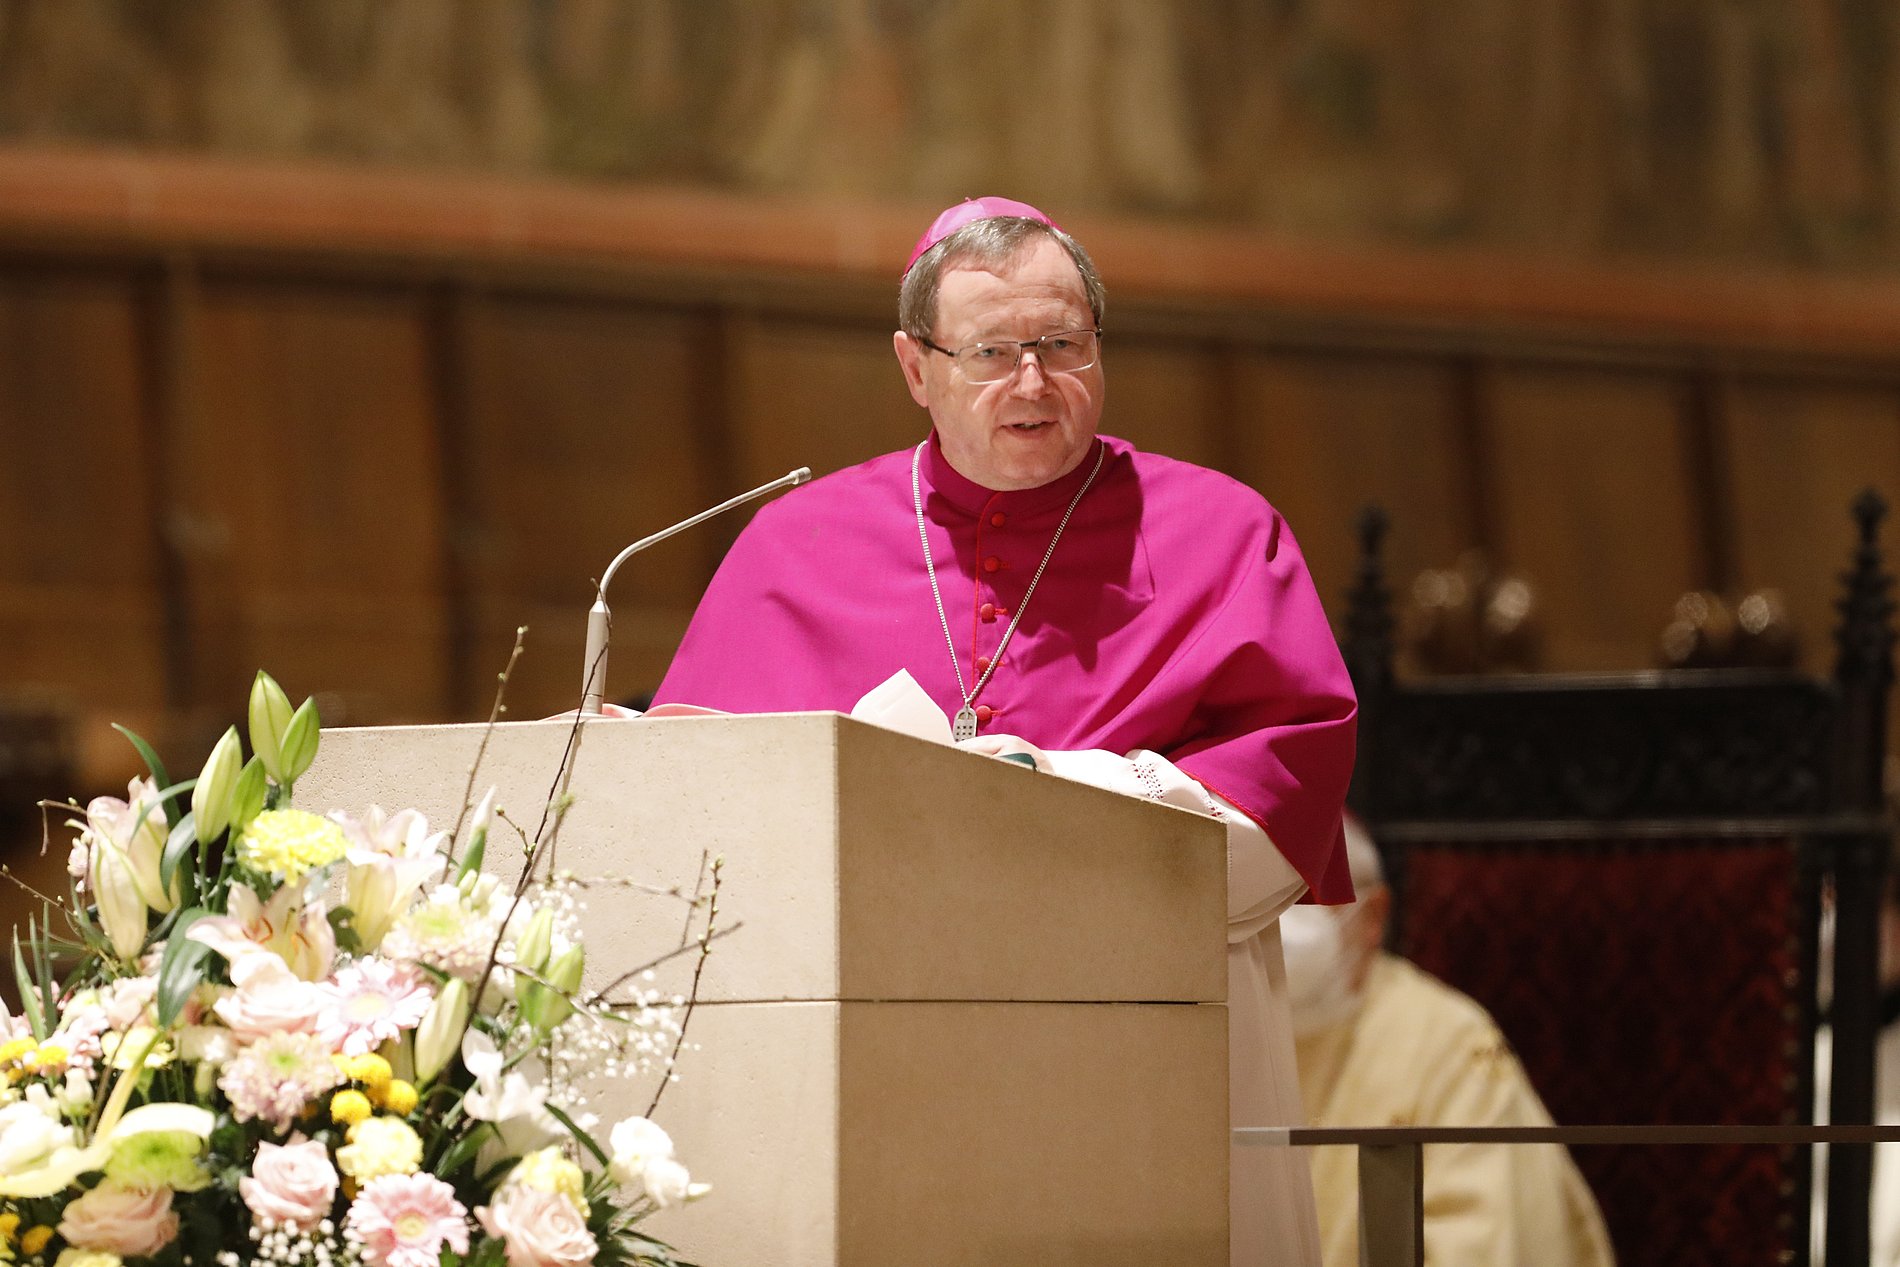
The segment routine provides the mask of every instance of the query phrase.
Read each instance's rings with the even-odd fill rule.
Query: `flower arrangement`
[[[646,1215],[701,1195],[649,1110],[598,1132],[583,1083],[652,1073],[665,1089],[690,1003],[636,986],[628,999],[583,994],[576,880],[536,864],[554,851],[521,833],[528,861],[512,885],[482,870],[490,829],[500,818],[492,791],[473,808],[474,772],[455,829],[435,832],[416,810],[312,813],[291,804],[294,783],[315,760],[319,720],[311,700],[293,711],[279,685],[260,672],[249,697],[247,761],[236,726],[224,733],[197,778],[171,783],[155,752],[127,731],[152,773],[75,814],[70,900],[47,904],[11,948],[22,1011],[0,1010],[0,1261],[61,1267],[296,1265],[312,1267],[574,1267],[592,1263],[685,1267],[671,1248],[639,1230]],[[710,949],[718,864],[710,892],[694,893],[682,953]]]

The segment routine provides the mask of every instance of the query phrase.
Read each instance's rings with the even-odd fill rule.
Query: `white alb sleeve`
[[[1306,884],[1258,823],[1220,796],[1213,793],[1158,753],[1139,749],[1123,757],[1104,750],[1045,751],[1052,773],[1111,791],[1147,799],[1208,815],[1222,822],[1227,831],[1229,941],[1237,943],[1255,935],[1302,895]]]

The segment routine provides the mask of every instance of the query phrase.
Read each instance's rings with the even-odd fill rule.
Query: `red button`
[[[1002,512],[995,512],[990,518],[990,525],[1001,528],[1006,522],[1006,515]]]
[[[994,604],[986,602],[979,607],[979,618],[986,623],[993,623],[997,616],[998,610]]]
[[[978,705],[974,710],[979,723],[987,722],[994,716],[994,710],[988,705]]]
[[[993,556],[984,559],[982,564],[983,570],[987,573],[994,573],[1000,569],[1002,564],[999,558]]]
[[[992,662],[991,658],[987,656],[979,656],[975,662],[976,669],[979,674],[987,672],[991,666]]]

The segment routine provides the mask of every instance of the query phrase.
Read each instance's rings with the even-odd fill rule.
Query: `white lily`
[[[236,884],[229,891],[227,915],[201,918],[186,931],[187,938],[210,946],[235,966],[239,959],[251,953],[268,952],[280,958],[299,979],[317,981],[328,975],[337,953],[335,937],[321,901],[304,902],[301,886],[287,884],[278,888],[266,904],[246,885]]]
[[[365,953],[377,949],[394,920],[406,911],[420,890],[440,876],[447,860],[440,850],[447,832],[430,833],[425,816],[410,808],[388,817],[378,805],[361,818],[338,811],[329,816],[342,827],[349,842],[346,902],[353,913],[353,924]]]
[[[505,1156],[519,1157],[564,1137],[564,1130],[546,1107],[548,1091],[546,1077],[530,1078],[518,1068],[504,1073],[505,1056],[485,1033],[470,1027],[462,1041],[462,1061],[476,1082],[462,1102],[468,1117],[493,1124],[497,1136],[484,1144],[477,1162],[484,1169]]]

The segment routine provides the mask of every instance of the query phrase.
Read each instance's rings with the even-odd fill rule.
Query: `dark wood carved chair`
[[[1890,584],[1875,543],[1884,506],[1870,493],[1854,505],[1860,539],[1840,599],[1836,669],[1829,680],[1770,670],[1674,670],[1621,675],[1472,677],[1400,682],[1394,678],[1391,603],[1378,558],[1385,520],[1375,509],[1362,520],[1363,567],[1351,596],[1345,649],[1361,698],[1360,756],[1351,799],[1379,839],[1395,892],[1394,949],[1478,999],[1497,1017],[1559,1124],[1798,1124],[1812,1121],[1814,1039],[1821,1005],[1819,935],[1824,893],[1836,894],[1831,1111],[1836,1124],[1872,1121],[1878,893],[1888,854],[1880,784],[1892,656]],[[1801,1262],[1807,1257],[1810,1174],[1806,1149],[1766,1147],[1581,1149],[1576,1157],[1598,1196],[1623,1264],[1683,1267]],[[1865,1262],[1871,1153],[1865,1148],[1836,1151],[1828,1183],[1831,1261]]]

